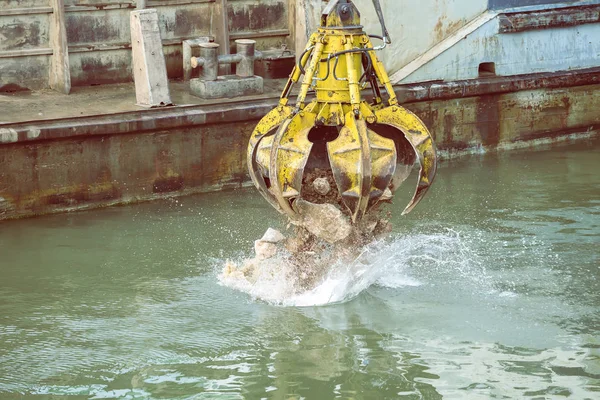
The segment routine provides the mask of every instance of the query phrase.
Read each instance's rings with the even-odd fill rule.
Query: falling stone
[[[311,233],[329,243],[336,243],[348,237],[352,231],[352,227],[346,216],[337,208],[331,204],[316,204],[308,202],[302,199],[295,200],[294,206],[299,214],[303,216],[302,226],[306,228]]]
[[[275,255],[277,251],[277,247],[275,243],[272,243],[261,240],[256,240],[254,244],[256,259],[263,260],[271,258]]]
[[[279,231],[272,228],[268,228],[268,229],[260,240],[264,242],[273,243],[278,243],[284,240],[285,240],[285,236],[280,232]]]
[[[389,200],[393,198],[393,195],[390,189],[388,188],[387,187],[380,198],[381,201],[384,201]]]

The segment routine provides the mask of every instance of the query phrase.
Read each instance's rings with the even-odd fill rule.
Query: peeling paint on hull
[[[3,141],[0,145],[0,219],[7,219],[136,202],[203,192],[238,188],[251,185],[247,174],[245,156],[248,139],[257,121],[276,104],[277,98],[236,103],[139,111],[127,113],[1,125]],[[510,85],[497,77],[486,81],[452,82],[441,84],[402,86],[397,91],[405,106],[422,118],[434,137],[442,159],[468,154],[539,146],[555,142],[595,136],[600,130],[600,103],[598,73],[594,70],[584,79],[582,74],[565,73],[552,75],[544,74],[510,78]]]

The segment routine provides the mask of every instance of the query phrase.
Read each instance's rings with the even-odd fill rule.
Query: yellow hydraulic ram
[[[388,75],[374,53],[390,43],[378,0],[373,0],[383,31],[382,36],[367,35],[360,24],[360,13],[351,0],[331,0],[323,11],[320,28],[310,38],[282,93],[278,106],[261,119],[250,139],[247,157],[251,178],[262,195],[279,211],[296,221],[301,219],[294,201],[301,199],[315,203],[334,203],[356,223],[373,207],[380,202],[390,200],[394,192],[407,177],[414,163],[418,158],[420,170],[416,192],[402,214],[410,212],[421,199],[432,183],[436,172],[436,156],[434,144],[428,130],[418,117],[399,105]],[[293,85],[304,75],[295,105],[288,105],[288,99]],[[360,91],[368,85],[372,88],[372,103],[362,100]],[[371,37],[383,41],[381,46],[373,47]],[[308,90],[314,90],[314,100],[307,103]],[[384,88],[388,98],[385,104],[379,86]]]

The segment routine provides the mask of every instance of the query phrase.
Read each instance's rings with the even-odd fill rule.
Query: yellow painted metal
[[[366,122],[362,118],[356,119],[352,110],[345,117],[346,123],[341,129],[338,137],[327,144],[328,153],[335,181],[340,191],[344,203],[351,213],[354,222],[359,221],[371,205],[375,204],[389,185],[395,170],[397,157],[394,141],[383,137],[368,128]]]
[[[344,125],[345,121],[344,117],[347,112],[348,106],[346,103],[318,103],[320,109],[318,113],[317,118],[318,123],[324,126],[340,126]]]
[[[388,75],[384,68],[383,64],[376,56],[375,51],[369,51],[368,54],[371,60],[372,65],[378,80],[385,88],[389,96],[388,103],[391,107],[399,103],[398,102],[395,92],[391,83]],[[374,48],[369,38],[368,43],[369,48]]]
[[[319,30],[312,35],[298,64],[292,71],[277,108],[268,113],[258,124],[251,138],[248,150],[248,164],[251,177],[259,191],[274,207],[294,220],[299,218],[293,207],[293,201],[302,197],[303,174],[313,147],[309,134],[314,127],[337,127],[339,136],[326,143],[327,154],[339,194],[353,221],[357,223],[369,209],[379,202],[386,191],[393,192],[401,179],[393,180],[395,174],[405,176],[407,165],[405,160],[415,160],[412,151],[409,157],[400,157],[399,152],[409,148],[397,142],[404,136],[413,148],[421,166],[416,192],[402,214],[412,211],[430,186],[436,173],[435,147],[428,130],[419,118],[400,106],[384,67],[377,57],[369,36],[362,31],[358,12],[352,3],[333,0],[326,7]],[[361,80],[364,76],[374,90],[373,105],[361,99]],[[288,99],[293,85],[299,81],[304,73],[295,106],[288,105]],[[383,85],[388,96],[387,105],[383,103],[378,84]],[[311,90],[315,91],[315,99],[307,104],[307,99]],[[383,124],[393,128],[377,133]],[[363,61],[367,71],[363,74]]]
[[[275,135],[270,135],[263,138],[258,145],[254,155],[258,169],[259,173],[264,177],[269,178],[270,174],[269,173],[270,162],[271,152],[274,136]]]
[[[327,143],[327,149],[335,180],[344,203],[351,213],[354,222],[362,217],[366,210],[371,179],[370,150],[368,143],[367,128],[364,120],[356,120],[352,111],[345,115],[345,125],[340,129],[339,136],[333,141]]]
[[[318,70],[317,83],[314,88],[317,100],[321,102],[330,102],[351,103],[348,77],[347,79],[349,69],[353,70],[358,75],[361,70],[361,57],[359,53],[351,53],[349,57],[345,55],[334,57],[332,55],[344,49],[347,43],[352,48],[359,48],[362,44],[361,39],[363,35],[349,35],[345,32],[340,30],[335,31],[319,29],[319,31],[326,39],[326,44],[323,50],[322,58]]]
[[[370,150],[372,175],[369,192],[369,201],[367,205],[367,210],[378,202],[385,190],[389,187],[396,168],[397,156],[396,146],[393,139],[384,138],[369,128],[367,132]]]
[[[343,9],[341,13],[334,11],[337,1],[330,1],[323,11],[323,14],[321,20],[321,26],[332,29],[351,26],[360,27],[360,14],[356,8],[348,6]]]
[[[294,84],[298,82],[302,74],[301,68],[305,67],[312,54],[311,50],[314,48],[314,44],[318,37],[317,33],[313,34],[308,42],[307,46],[300,59],[297,65],[295,65],[284,88],[280,97],[279,105],[284,106],[288,104],[288,97]]]
[[[352,40],[347,40],[345,44],[345,51],[347,51],[345,54],[347,61],[348,66],[347,71],[347,76],[350,95],[350,102],[354,112],[358,116],[359,106],[361,99],[359,84],[359,69],[356,65],[356,61],[360,62],[361,53],[351,53],[353,46]]]
[[[250,140],[247,152],[247,163],[250,176],[256,187],[266,200],[277,209],[281,211],[279,207],[277,199],[270,193],[266,184],[264,177],[268,175],[268,171],[261,171],[261,166],[269,164],[259,163],[256,158],[258,145],[266,139],[272,138],[276,128],[280,126],[293,112],[293,108],[285,105],[280,105],[268,113],[261,120],[254,130]]]
[[[316,70],[319,65],[325,43],[324,45],[324,40],[320,40],[316,43],[312,57],[306,70],[305,74],[300,91],[297,98],[297,105],[300,109],[304,108],[306,96],[307,96],[309,88],[311,87],[314,75]]]
[[[308,139],[308,133],[314,127],[316,114],[309,112],[300,112],[289,118],[281,125],[274,137],[271,147],[269,174],[272,192],[277,199],[280,207],[290,218],[295,219],[296,214],[291,207],[290,200],[299,196],[301,191],[303,172],[313,144]]]
[[[425,194],[433,182],[437,168],[437,163],[435,146],[432,138],[428,130],[421,120],[413,113],[400,106],[391,106],[375,112],[377,123],[391,126],[401,131],[412,146],[419,160],[420,166],[420,171],[416,191],[413,197],[402,213],[403,215],[409,212],[415,207]]]

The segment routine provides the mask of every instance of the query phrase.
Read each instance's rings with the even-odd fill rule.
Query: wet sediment
[[[341,263],[351,263],[358,257],[364,247],[389,233],[392,227],[388,219],[381,216],[383,213],[377,207],[369,212],[358,224],[351,224],[349,215],[345,215],[331,204],[316,204],[300,199],[300,208],[304,217],[302,221],[288,224],[288,231],[286,236],[270,227],[261,239],[255,241],[255,256],[239,262],[227,261],[222,273],[222,279],[235,279],[246,285],[253,285],[266,274],[281,273],[272,269],[285,269],[286,279],[291,280],[289,295],[296,295],[314,289],[323,281],[334,265]]]

